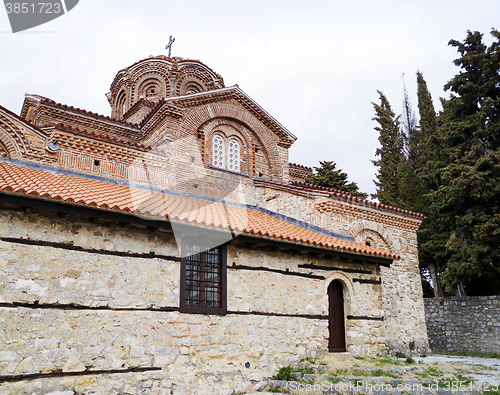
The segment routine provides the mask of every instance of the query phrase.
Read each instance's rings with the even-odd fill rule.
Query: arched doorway
[[[329,309],[329,352],[346,352],[345,327],[343,284],[338,280],[333,280],[328,287]]]

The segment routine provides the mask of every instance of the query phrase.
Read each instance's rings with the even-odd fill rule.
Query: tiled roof
[[[108,210],[116,211],[219,229],[228,229],[248,235],[278,240],[357,254],[394,259],[398,259],[398,256],[389,252],[360,244],[327,236],[253,209],[175,195],[170,195],[152,191],[46,171],[21,166],[4,161],[0,163],[0,192],[22,195]]]
[[[137,124],[132,123],[96,113],[82,109],[60,103],[46,97],[36,94],[27,94],[25,95],[28,99],[30,97],[38,99],[42,102],[47,103],[60,108],[71,110],[95,117],[105,120],[111,121],[132,127],[137,129],[138,128]]]
[[[299,164],[293,163],[289,163],[290,168],[291,167],[303,169],[308,171],[312,171],[313,169],[310,167]]]
[[[155,149],[153,147],[131,141],[118,138],[111,135],[104,134],[94,131],[90,131],[86,129],[82,129],[69,125],[62,123],[55,124],[49,124],[45,125],[40,129],[47,135],[51,134],[46,132],[55,128],[86,135],[92,137],[98,138],[116,143],[146,150],[150,151]]]
[[[321,186],[300,181],[293,181],[289,184],[278,181],[259,178],[257,182],[267,184],[283,188],[283,187],[310,192],[324,192],[330,196],[340,198],[351,201],[365,204],[373,206],[377,208],[383,209],[419,218],[426,218],[423,214],[418,213],[403,209],[356,197],[347,192],[331,188]]]

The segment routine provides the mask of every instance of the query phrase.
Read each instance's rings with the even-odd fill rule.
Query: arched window
[[[224,158],[224,142],[222,138],[220,136],[216,135],[213,139],[213,165],[220,168],[224,168],[225,167]]]
[[[125,91],[121,91],[117,99],[117,107],[116,105],[117,113],[117,118],[119,119],[125,114],[126,110],[126,96]]]
[[[214,166],[225,169],[237,172],[240,172],[240,144],[236,140],[232,139],[228,143],[219,135],[215,135],[213,138],[213,149],[212,162]]]
[[[240,170],[240,150],[238,142],[234,140],[229,141],[228,152],[228,169],[234,171],[239,172]]]

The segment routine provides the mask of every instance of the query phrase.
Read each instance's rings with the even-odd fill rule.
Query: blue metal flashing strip
[[[9,158],[0,157],[0,163],[4,162],[15,165],[48,172],[54,174],[59,174],[101,182],[155,192],[160,194],[204,201],[253,210],[261,213],[284,221],[311,231],[321,234],[325,236],[339,239],[347,241],[355,242],[354,237],[336,233],[325,229],[291,217],[277,213],[261,207],[211,198],[199,195],[188,193],[187,194],[150,186],[135,183],[131,182],[118,180],[106,177],[93,175],[65,169]],[[259,179],[257,176],[253,179]]]

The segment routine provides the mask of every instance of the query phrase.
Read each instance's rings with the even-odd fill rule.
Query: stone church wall
[[[68,216],[64,218],[51,213],[3,207],[0,214],[0,394],[10,394],[74,390],[81,393],[131,394],[140,393],[208,394],[218,390],[244,391],[259,388],[260,382],[276,373],[277,368],[328,351],[328,285],[334,278],[343,281],[347,292],[348,305],[346,325],[348,348],[353,354],[377,354],[385,350],[383,322],[362,318],[366,316],[380,317],[382,308],[381,286],[372,283],[379,276],[372,264],[372,274],[346,272],[341,269],[360,270],[368,267],[289,251],[264,247],[256,250],[236,241],[228,245],[228,315],[180,314],[179,309],[180,261],[173,234],[166,231],[152,232],[138,226],[122,226],[115,222],[92,223],[79,217]],[[298,267],[310,263],[338,268],[338,270],[312,270]]]
[[[424,299],[426,314],[427,328],[430,346],[433,351],[446,352],[500,353],[500,295],[489,296],[436,298],[428,298]]]
[[[371,208],[366,205],[339,199],[327,198],[324,194],[302,193],[298,190],[288,192],[282,188],[276,188],[262,185],[257,188],[258,192],[257,197],[258,205],[268,209],[312,224],[337,233],[353,236],[358,244],[369,242],[371,246],[384,249],[400,255],[401,259],[393,262],[390,268],[381,267],[384,321],[387,350],[400,351],[408,354],[410,342],[415,343],[415,353],[420,354],[429,351],[425,321],[425,316],[418,262],[417,242],[416,231],[420,223],[420,219]]]

